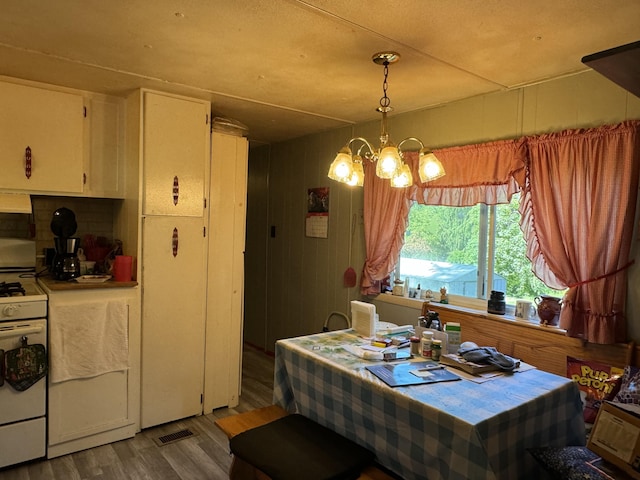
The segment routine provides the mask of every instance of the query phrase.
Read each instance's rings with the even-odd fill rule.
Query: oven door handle
[[[19,326],[8,329],[4,330],[0,326],[0,338],[6,338],[16,336],[21,336],[29,334],[33,334],[42,332],[43,328],[42,326]]]

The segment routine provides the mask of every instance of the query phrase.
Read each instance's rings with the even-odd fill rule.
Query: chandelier
[[[361,137],[352,138],[347,143],[338,153],[330,167],[328,175],[331,179],[354,186],[363,186],[364,182],[363,160],[377,162],[376,169],[376,175],[381,178],[390,180],[392,187],[403,188],[413,184],[413,178],[410,167],[403,161],[405,152],[402,148],[405,144],[412,143],[419,145],[419,175],[422,183],[434,180],[445,175],[444,169],[441,163],[429,148],[424,145],[422,141],[414,137],[408,137],[399,142],[397,146],[391,141],[387,129],[387,113],[393,111],[387,92],[388,85],[387,81],[389,64],[397,62],[401,56],[395,52],[379,52],[372,56],[373,62],[384,67],[383,94],[380,100],[380,105],[375,109],[382,114],[380,141],[380,149],[375,149],[369,141]]]

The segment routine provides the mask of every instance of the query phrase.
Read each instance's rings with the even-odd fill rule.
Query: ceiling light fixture
[[[391,142],[387,129],[387,113],[393,110],[387,92],[388,85],[387,81],[389,64],[397,62],[401,56],[395,52],[379,52],[372,56],[373,63],[384,66],[383,95],[380,100],[380,105],[376,110],[382,113],[380,141],[380,148],[376,150],[369,141],[361,137],[352,138],[338,153],[330,167],[328,175],[333,180],[355,186],[363,186],[364,178],[363,159],[376,163],[376,175],[381,178],[390,180],[392,187],[403,188],[413,184],[413,179],[410,167],[402,161],[406,150],[401,149],[405,143],[412,142],[419,144],[419,173],[421,182],[429,182],[446,174],[441,163],[429,148],[424,145],[422,141],[414,137],[405,138],[397,146]],[[351,148],[354,144],[359,145],[354,156]]]

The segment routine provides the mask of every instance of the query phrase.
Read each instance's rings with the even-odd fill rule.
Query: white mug
[[[524,300],[517,300],[515,310],[515,317],[519,319],[525,320],[529,320],[535,316],[536,312],[535,308],[532,303],[532,302]]]

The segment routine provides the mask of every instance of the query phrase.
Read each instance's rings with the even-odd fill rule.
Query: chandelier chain
[[[390,99],[387,95],[388,83],[387,78],[388,80],[388,68],[389,62],[385,60],[384,64],[384,69],[383,92],[383,96],[380,100],[380,106],[385,109],[389,108],[390,104]]]

